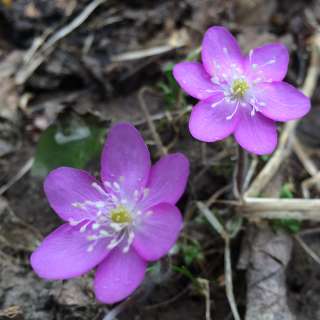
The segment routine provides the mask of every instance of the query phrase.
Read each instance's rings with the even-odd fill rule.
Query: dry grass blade
[[[201,287],[202,293],[204,295],[205,299],[206,310],[205,317],[206,320],[211,320],[211,309],[210,292],[210,288],[209,281],[206,279],[201,278],[197,278],[197,281]]]
[[[299,235],[295,235],[294,237],[295,239],[306,253],[317,263],[320,265],[320,257],[307,245]]]
[[[313,220],[320,221],[320,199],[289,199],[267,198],[247,198],[244,204],[239,206],[239,211],[245,215],[249,218],[254,220],[263,218],[272,219],[286,219],[309,220]]]
[[[224,256],[225,262],[225,270],[226,288],[226,292],[228,300],[233,316],[235,320],[240,320],[240,318],[235,299],[233,290],[232,269],[231,261],[230,242],[230,237],[229,235],[223,226],[208,207],[202,202],[197,202],[197,206],[200,212],[204,214],[208,221],[224,240],[225,242],[225,252]]]
[[[93,12],[96,8],[108,0],[94,0],[72,21],[70,23],[59,30],[45,41],[40,39],[40,42],[35,44],[34,48],[29,51],[27,60],[25,59],[26,63],[22,65],[22,68],[16,73],[15,81],[17,85],[22,85],[29,78],[54,50],[56,44],[62,39],[68,35],[81,25]],[[45,39],[48,34],[47,30],[43,38]],[[30,56],[31,52],[33,54]]]
[[[138,96],[139,102],[142,112],[143,112],[150,130],[154,140],[156,144],[161,155],[165,155],[167,154],[167,150],[164,146],[162,142],[161,138],[157,130],[153,120],[150,114],[147,106],[145,102],[144,97],[145,92],[150,91],[148,92],[153,92],[152,90],[147,87],[144,87],[139,91]]]
[[[0,188],[0,195],[2,195],[4,193],[18,181],[30,170],[33,164],[34,160],[34,158],[30,158],[25,164],[15,176],[10,179],[10,181],[4,185],[3,184]]]
[[[232,270],[231,259],[230,244],[230,240],[226,238],[225,245],[225,252],[224,256],[225,262],[225,272],[226,288],[226,292],[227,296],[233,316],[235,320],[240,320],[240,316],[237,307],[234,295],[233,287]]]

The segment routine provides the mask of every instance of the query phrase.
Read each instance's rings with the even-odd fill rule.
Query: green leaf
[[[276,230],[282,229],[287,231],[291,233],[296,233],[300,231],[302,223],[298,220],[294,219],[277,219],[272,221],[272,227]],[[293,186],[289,183],[285,183],[282,187],[279,194],[280,198],[283,198],[290,199],[294,198],[293,190]]]
[[[204,259],[204,255],[203,254],[202,249],[198,241],[194,240],[189,244],[186,244],[182,246],[183,255],[184,259],[186,265],[189,266],[195,261],[200,261]]]
[[[283,185],[280,191],[280,198],[284,198],[291,199],[294,197],[292,190],[293,188],[291,184],[287,183]]]
[[[278,219],[272,221],[272,226],[274,230],[278,230],[280,229],[285,230],[291,233],[296,233],[300,231],[301,229],[301,221],[293,219]]]
[[[183,265],[181,266],[177,266],[173,265],[172,268],[173,271],[181,274],[188,278],[193,282],[196,282],[196,278],[195,277],[192,273],[187,267]]]
[[[177,103],[178,97],[181,92],[180,88],[173,76],[173,72],[174,64],[172,63],[167,63],[164,67],[163,71],[165,79],[165,81],[162,81],[158,83],[158,87],[162,92],[164,96],[165,103],[167,107],[171,107],[175,105]],[[184,96],[183,93],[181,98],[184,105]]]
[[[42,134],[39,140],[35,156],[35,160],[31,172],[33,176],[44,177],[52,170],[61,166],[68,166],[78,168],[84,168],[88,162],[99,155],[102,149],[106,132],[106,125],[104,124],[98,123],[97,119],[89,118],[84,118],[74,114],[69,114],[69,115],[57,121],[57,124],[52,125],[46,130]]]

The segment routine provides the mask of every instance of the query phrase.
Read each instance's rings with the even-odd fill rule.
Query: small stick
[[[30,170],[33,164],[34,160],[34,158],[30,158],[25,164],[19,171],[16,175],[12,177],[10,181],[4,185],[3,184],[0,188],[0,195],[2,195],[4,193],[18,181]]]
[[[70,23],[59,30],[45,41],[41,42],[35,44],[35,49],[31,48],[27,57],[26,62],[22,67],[17,73],[15,79],[16,84],[19,85],[23,84],[37,69],[46,59],[54,50],[55,45],[62,39],[68,35],[82,24],[93,12],[96,8],[108,0],[94,0],[72,21]],[[44,35],[44,40],[46,36],[47,30]],[[50,29],[49,33],[52,31]]]
[[[144,98],[144,93],[150,91],[148,92],[153,92],[150,88],[146,87],[142,87],[138,94],[139,103],[141,108],[145,116],[148,125],[154,140],[161,154],[162,155],[166,155],[167,151],[163,144],[160,136],[157,131],[156,127],[147,107]]]
[[[294,235],[295,240],[297,241],[302,248],[314,261],[320,265],[320,257],[307,245],[299,235]]]
[[[306,154],[306,150],[305,149],[300,143],[297,139],[294,139],[293,144],[293,149],[300,161],[303,165],[305,169],[311,176],[311,178],[305,179],[302,183],[302,191],[304,198],[310,198],[310,192],[309,190],[314,184],[319,192],[320,188],[320,173],[317,167],[310,157]]]
[[[320,172],[318,172],[310,178],[304,180],[301,185],[302,187],[302,191],[304,198],[310,198],[310,193],[309,189],[314,185],[319,186],[320,184]]]

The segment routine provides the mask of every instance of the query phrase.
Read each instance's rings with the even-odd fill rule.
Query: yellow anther
[[[113,222],[122,224],[123,223],[130,223],[131,221],[131,216],[127,209],[124,206],[120,205],[119,206],[111,211],[111,219]]]
[[[243,97],[246,92],[249,88],[249,86],[247,82],[245,80],[241,79],[238,79],[233,82],[232,89],[233,95],[238,98],[239,98]]]

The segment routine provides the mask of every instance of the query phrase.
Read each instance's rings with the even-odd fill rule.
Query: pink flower
[[[240,48],[235,39],[225,27],[211,27],[205,34],[202,45],[202,64],[194,62],[183,62],[176,65],[173,71],[175,78],[186,93],[201,101],[193,108],[189,124],[190,132],[196,139],[207,142],[212,142],[223,139],[233,133],[240,146],[250,152],[261,155],[271,153],[277,145],[277,134],[275,121],[287,121],[303,117],[310,110],[310,100],[304,95],[288,83],[282,81],[287,73],[289,56],[286,47],[281,44],[268,44],[252,50],[245,57],[241,52]]]
[[[31,263],[34,270],[40,277],[51,280],[67,279],[79,276],[98,266],[94,283],[94,289],[98,300],[107,303],[117,302],[129,296],[140,284],[143,280],[148,261],[154,261],[165,255],[175,243],[182,227],[182,216],[175,204],[184,192],[189,172],[189,163],[185,156],[178,153],[165,156],[152,166],[148,149],[138,131],[130,124],[122,123],[116,125],[111,129],[103,151],[101,165],[101,183],[83,170],[62,167],[52,171],[45,180],[44,189],[52,209],[66,222],[48,236],[31,256]]]

